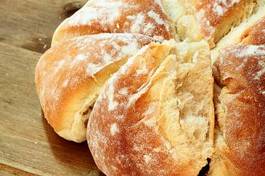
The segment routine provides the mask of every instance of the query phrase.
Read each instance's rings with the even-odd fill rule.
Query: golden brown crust
[[[153,70],[155,70],[170,51],[171,48],[167,46],[156,46],[151,46],[148,48],[144,48],[142,56],[136,56],[136,58],[130,59],[131,62],[123,66],[120,71],[116,74],[108,81],[107,86],[100,96],[95,105],[88,124],[88,144],[95,160],[99,168],[107,175],[142,175],[145,169],[139,170],[137,166],[137,156],[133,150],[132,146],[138,147],[142,150],[150,150],[149,146],[155,148],[163,143],[161,141],[156,139],[156,133],[150,133],[150,129],[141,125],[136,125],[141,118],[140,113],[134,113],[134,108],[125,108],[130,105],[130,98],[133,104],[135,103],[133,99],[137,100],[145,91],[143,87],[141,92],[136,91],[142,87],[150,79]],[[167,155],[160,154],[161,158],[155,167],[155,168],[163,166],[171,161]],[[140,110],[146,110],[146,105],[143,101],[138,107],[136,112]],[[126,87],[125,93],[119,92],[116,88],[122,88]],[[148,147],[141,146],[141,142],[146,143]],[[148,138],[145,136],[141,136],[143,131],[145,131]],[[137,70],[139,70],[144,74],[137,74]],[[145,171],[152,172],[153,168]],[[131,140],[137,137],[138,141]],[[165,170],[165,172],[172,172],[169,170]],[[142,160],[139,160],[139,164],[141,164]],[[154,153],[156,156],[160,156],[158,154]],[[141,126],[142,130],[138,130]]]
[[[217,42],[227,33],[235,26],[239,24],[243,19],[249,16],[257,5],[256,0],[230,0],[226,1],[214,0],[162,0],[165,8],[169,15],[175,22],[177,26],[177,33],[182,40],[199,41],[203,39],[208,40],[211,47],[214,47]]]
[[[244,176],[250,175],[261,176],[265,175],[265,108],[265,45],[243,45],[230,48],[223,51],[222,54],[216,64],[219,74],[216,78],[222,88],[219,98],[218,113],[218,121],[223,140],[224,141],[216,146],[220,156],[227,165],[226,170],[228,170],[229,175]]]
[[[243,44],[251,44],[258,45],[265,44],[265,17],[261,17],[263,18],[258,21],[257,23],[250,28],[243,34],[242,39],[241,39]]]
[[[163,10],[160,0],[90,0],[84,7],[71,17],[65,20],[57,29],[54,35],[52,48],[43,55],[36,68],[36,86],[45,117],[57,133],[65,139],[80,142],[85,140],[86,130],[90,149],[97,165],[106,175],[165,176],[169,175],[190,176],[197,175],[206,162],[207,157],[212,159],[209,175],[214,176],[265,176],[265,20],[265,0],[162,0],[163,5],[167,4]],[[143,46],[148,44],[156,38],[163,39],[171,39],[175,37],[175,32],[172,27],[172,21],[176,23],[178,36],[184,40],[191,41],[208,40],[210,47],[214,47],[217,42],[232,28],[252,13],[253,9],[256,14],[242,23],[242,27],[230,33],[232,37],[225,40],[216,50],[214,61],[221,49],[221,54],[214,67],[216,70],[215,77],[220,89],[215,98],[217,119],[216,127],[214,127],[214,114],[211,70],[209,66],[208,55],[203,55],[204,59],[197,63],[199,54],[194,54],[201,49],[193,47],[194,52],[189,53],[189,48],[192,44],[183,45],[183,50],[175,49],[172,43],[162,44],[153,43],[143,49],[135,55]],[[167,18],[165,11],[177,12],[182,5],[176,19],[171,20]],[[103,84],[110,78],[103,91],[100,94]],[[212,149],[213,140],[215,140],[214,155]],[[91,112],[87,130],[86,123]],[[216,136],[212,133],[216,129]],[[177,2],[176,6],[170,6]],[[128,63],[119,69],[126,62]]]
[[[201,29],[202,32],[205,37],[212,38],[214,44],[215,43],[219,41],[232,27],[236,25],[251,12],[255,5],[255,1],[253,0],[231,0],[227,1],[213,0],[206,0],[204,1],[199,1],[197,5],[197,9],[198,13],[197,15],[200,21]]]
[[[169,39],[174,38],[174,32],[167,17],[164,13],[158,1],[154,0],[92,0],[87,2],[87,4],[75,14],[71,17],[67,19],[59,26],[54,35],[53,40],[53,45],[63,40],[82,35],[104,33],[138,33],[146,35],[153,37],[157,37],[165,39]]]
[[[265,19],[265,6],[259,5],[254,14],[247,19],[245,20],[239,25],[233,29],[219,42],[215,48],[211,51],[212,60],[213,64],[218,57],[219,57],[220,51],[221,51],[225,48],[233,46],[240,44],[253,44],[257,45],[261,44],[265,44],[264,32],[265,24],[264,25]]]
[[[85,124],[89,114],[89,106],[93,105],[100,89],[106,80],[113,72],[117,71],[122,64],[132,55],[145,45],[152,41],[151,38],[138,34],[100,34],[102,35],[85,36],[66,41],[48,50],[41,58],[36,68],[36,85],[45,117],[58,134],[67,139],[79,142],[85,141],[86,125]]]
[[[195,53],[191,54],[187,48],[188,45],[183,46],[183,51],[177,50],[176,52],[181,56],[176,63],[176,56],[170,55],[174,50],[173,46],[168,46],[164,44],[153,44],[145,48],[136,56],[132,58],[109,80],[96,103],[90,117],[88,125],[88,144],[97,165],[106,175],[135,175],[139,176],[143,175],[178,176],[196,176],[204,165],[207,163],[206,159],[210,156],[211,150],[210,139],[205,137],[206,133],[209,135],[209,124],[213,117],[212,88],[213,81],[211,74],[209,55],[207,56],[207,47],[202,49],[198,46],[194,48]],[[204,87],[199,90],[190,88],[191,82],[197,84],[204,83]],[[209,101],[204,102],[197,93],[206,91]],[[204,60],[194,67],[190,58]],[[191,115],[188,106],[195,102],[194,108],[199,112],[194,111]],[[199,138],[203,135],[201,143],[193,144],[196,139],[193,135]],[[199,127],[193,129],[195,125],[191,125],[198,120]],[[182,59],[185,64],[177,66]],[[200,59],[202,53],[206,54]],[[175,81],[180,83],[175,86]],[[175,90],[180,95],[176,95]],[[203,132],[200,133],[201,127]]]

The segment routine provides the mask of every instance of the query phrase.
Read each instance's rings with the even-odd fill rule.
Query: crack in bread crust
[[[133,175],[196,175],[200,172],[201,168],[207,164],[207,158],[211,157],[212,147],[212,125],[214,120],[212,96],[213,96],[213,79],[210,65],[209,50],[208,46],[205,42],[189,44],[184,43],[171,46],[154,44],[149,46],[132,58],[109,80],[96,103],[90,117],[88,125],[88,135],[89,147],[98,166],[106,175],[124,175],[128,174]],[[200,90],[191,88],[191,84],[198,85],[203,85]],[[126,95],[120,94],[120,90],[125,88],[128,90]],[[188,110],[191,105],[196,105],[192,111]],[[169,47],[168,52],[163,49]],[[145,73],[140,70],[146,69]],[[146,169],[151,166],[153,169]],[[207,98],[202,96],[207,94]]]
[[[43,109],[45,117],[58,134],[68,140],[78,142],[82,142],[86,140],[86,126],[85,124],[89,115],[83,116],[82,113],[87,110],[87,108],[95,102],[101,88],[107,79],[115,72],[127,61],[127,59],[145,45],[154,40],[152,38],[138,34],[99,34],[101,35],[84,36],[72,39],[53,47],[42,56],[36,68],[36,85],[41,105]]]
[[[216,160],[213,161],[212,175],[216,174],[215,168],[222,168],[217,172],[223,172],[229,175],[250,175],[253,173],[260,176],[265,174],[265,168],[259,166],[264,166],[265,162],[264,148],[265,136],[265,112],[263,107],[265,106],[265,83],[265,45],[242,45],[229,48],[223,51],[220,59],[216,62],[219,72],[219,76],[216,77],[218,82],[222,86],[217,107],[217,111],[218,123],[220,132],[216,137]]]

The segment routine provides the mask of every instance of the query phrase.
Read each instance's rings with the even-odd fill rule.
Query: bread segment
[[[265,45],[253,45],[249,44],[236,46],[223,50],[215,65],[217,68],[216,76],[215,77],[221,89],[218,99],[217,109],[218,129],[215,141],[215,151],[210,170],[210,175],[214,176],[218,175],[227,176],[246,176],[250,175],[261,176],[265,175],[265,154],[264,150],[265,136],[265,112],[264,108],[265,104]]]
[[[260,0],[257,2],[257,6],[250,17],[242,21],[238,26],[234,28],[218,42],[215,48],[211,51],[211,56],[213,64],[214,63],[216,59],[217,59],[220,53],[219,52],[223,49],[227,47],[245,43],[245,44],[249,43],[256,44],[265,44],[264,33],[265,23],[264,25],[265,17],[265,2],[264,0]]]
[[[165,8],[171,18],[175,23],[177,29],[177,33],[180,39],[184,40],[193,41],[199,41],[203,39],[208,40],[211,47],[214,47],[217,42],[227,33],[235,26],[239,24],[243,19],[247,17],[252,13],[256,6],[257,0],[228,0],[224,1],[216,0],[162,0]]]
[[[160,0],[94,0],[90,0],[83,8],[78,11],[72,16],[64,21],[57,29],[53,37],[52,46],[59,42],[75,37],[83,35],[95,34],[104,33],[138,33],[153,37],[160,39],[171,39],[175,37],[174,30],[172,26],[170,21],[165,14],[161,5]]]
[[[201,41],[200,43],[164,44],[151,44],[140,51],[137,55],[133,57],[108,81],[98,99],[91,114],[88,125],[88,140],[90,149],[97,165],[106,175],[162,175],[180,175],[195,176],[200,172],[201,168],[207,164],[207,158],[211,156],[213,137],[214,111],[212,99],[213,97],[213,79],[210,65],[209,50],[207,43]]]
[[[35,77],[37,90],[45,117],[49,123],[60,136],[68,140],[78,142],[82,142],[86,140],[86,128],[87,120],[101,88],[105,82],[112,74],[118,70],[120,66],[126,62],[129,56],[134,55],[140,48],[154,40],[152,38],[138,34],[102,34],[100,35],[86,36],[72,39],[54,47],[47,51],[41,58],[36,68],[36,72]]]
[[[264,165],[265,163],[265,156],[262,148],[264,148],[265,129],[264,122],[264,87],[264,76],[265,40],[264,36],[265,28],[265,10],[264,1],[258,1],[259,6],[251,17],[243,22],[220,41],[217,46],[212,52],[212,61],[215,62],[215,78],[218,84],[216,87],[216,110],[217,117],[215,141],[215,149],[210,167],[209,176],[244,176],[253,175],[257,176],[265,175]]]

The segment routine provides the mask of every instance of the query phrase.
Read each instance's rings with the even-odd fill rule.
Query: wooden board
[[[0,42],[11,44],[11,45],[20,47],[39,52],[43,52],[49,47],[53,32],[63,19],[69,16],[76,10],[82,6],[86,1],[84,0],[19,0],[0,0]]]
[[[47,49],[54,30],[61,21],[84,3],[84,1],[62,0],[0,0],[0,100],[0,176],[27,175],[41,175],[45,176],[60,175],[66,176],[81,175],[91,176],[102,175],[97,169],[90,154],[86,143],[81,144],[77,144],[63,140],[54,133],[52,129],[43,118],[37,97],[35,92],[34,77],[34,72],[35,66],[41,54]]]

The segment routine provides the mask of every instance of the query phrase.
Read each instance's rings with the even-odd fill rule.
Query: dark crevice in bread
[[[87,116],[89,113],[90,115],[90,113],[93,109],[95,102],[92,103],[92,104],[87,107],[85,111],[82,112],[82,116]]]
[[[207,176],[209,171],[211,159],[209,157],[207,160],[207,163],[208,161],[207,165],[202,168],[198,175],[199,176]]]
[[[241,12],[243,13],[242,15],[237,17],[238,19],[233,21],[230,25],[229,29],[225,31],[221,32],[223,30],[224,30],[222,26],[226,26],[225,23],[225,22],[229,20],[227,20],[222,23],[219,24],[215,33],[217,33],[216,35],[215,41],[214,42],[216,43],[226,35],[234,28],[240,25],[242,21],[247,20],[250,16],[254,14],[255,10],[256,12],[258,8],[258,4],[257,1],[254,0],[254,1],[250,3],[251,2],[245,2],[243,6],[243,7],[245,10]],[[239,6],[235,8],[240,8],[240,6]],[[235,11],[238,9],[234,9]],[[220,36],[217,35],[219,33]],[[225,18],[227,18],[226,16]]]
[[[94,105],[95,102],[87,108],[83,113],[82,111],[82,115],[85,120],[84,123],[85,127],[87,127],[88,119],[90,114],[93,109]]]

